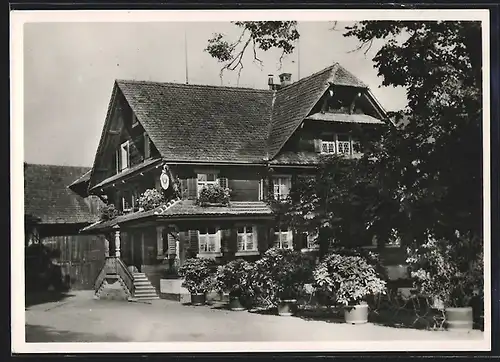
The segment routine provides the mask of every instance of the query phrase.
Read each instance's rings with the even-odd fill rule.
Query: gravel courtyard
[[[297,317],[284,317],[245,312],[234,312],[211,306],[191,306],[172,301],[160,300],[153,301],[149,304],[93,300],[91,291],[76,291],[60,301],[34,305],[26,308],[26,342],[172,342],[176,341],[219,342],[317,341],[349,341],[444,340],[479,340],[483,338],[483,332],[476,330],[469,333],[394,328],[371,324],[358,325],[354,326],[345,324],[314,320],[307,320]]]

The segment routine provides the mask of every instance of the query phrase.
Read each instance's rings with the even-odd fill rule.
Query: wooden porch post
[[[120,231],[121,230],[117,229],[115,231],[115,256],[119,258],[120,258]]]

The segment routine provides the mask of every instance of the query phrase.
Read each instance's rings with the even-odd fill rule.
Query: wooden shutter
[[[190,241],[189,246],[189,250],[192,256],[193,257],[197,255],[199,251],[198,236],[198,231],[196,230],[189,230],[189,239]]]
[[[221,252],[226,253],[228,253],[229,252],[231,248],[230,243],[231,245],[231,230],[229,229],[222,229],[221,231],[220,229],[221,237]]]
[[[257,228],[257,239],[258,243],[257,246],[259,251],[261,252],[265,252],[269,247],[269,235],[268,237],[269,229],[264,225],[258,225]]]
[[[316,152],[320,153],[321,151],[322,144],[322,140],[320,139],[314,139],[314,148],[315,152]]]
[[[188,199],[196,199],[198,195],[197,194],[197,178],[191,178],[187,179],[187,195]]]

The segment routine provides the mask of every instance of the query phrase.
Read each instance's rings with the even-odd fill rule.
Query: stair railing
[[[134,296],[134,281],[133,274],[128,270],[126,266],[120,258],[116,258],[116,273],[121,277],[128,289],[132,296],[133,294]]]
[[[103,267],[97,277],[94,283],[94,290],[97,291],[105,279],[106,275],[110,274],[114,274],[119,275],[124,282],[127,287],[129,291],[133,296],[134,292],[134,287],[133,276],[131,272],[127,268],[121,259],[115,256],[106,257]]]

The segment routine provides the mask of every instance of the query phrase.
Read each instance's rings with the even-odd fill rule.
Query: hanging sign
[[[160,179],[161,187],[165,190],[167,190],[170,184],[170,180],[167,172],[166,169],[163,169],[161,174]]]

